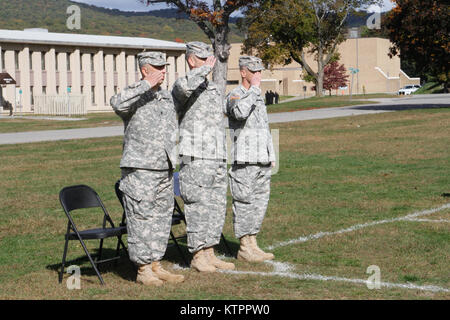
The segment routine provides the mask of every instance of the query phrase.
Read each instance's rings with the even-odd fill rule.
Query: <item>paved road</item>
[[[346,107],[342,107],[318,109],[271,114],[269,116],[269,121],[272,123],[280,123],[306,120],[323,119],[339,117],[343,117],[360,115],[375,114],[379,113],[415,109],[450,107],[450,94],[438,94],[436,95],[416,95],[403,98],[387,98],[369,99],[376,103],[372,104],[368,104]]]
[[[437,95],[415,95],[410,97],[389,99],[390,98],[371,99],[370,101],[378,102],[374,104],[345,107],[319,109],[281,113],[269,114],[269,123],[279,123],[340,117],[363,115],[414,109],[433,108],[450,108],[450,94],[439,94]],[[9,133],[0,134],[0,144],[13,144],[63,140],[108,137],[123,135],[123,126],[115,126],[113,127],[104,127],[73,129]]]

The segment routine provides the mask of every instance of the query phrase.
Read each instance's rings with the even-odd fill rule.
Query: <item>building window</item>
[[[33,65],[32,52],[29,52],[29,69],[32,70],[33,70]]]
[[[95,105],[95,86],[91,86],[91,101],[92,105]]]
[[[19,70],[19,51],[14,51],[15,68],[17,70]]]
[[[104,101],[105,105],[108,105],[107,96],[107,88],[108,87],[104,86]]]
[[[42,92],[45,96],[47,92],[46,90],[46,86],[43,86],[42,88]]]
[[[66,65],[67,71],[71,71],[71,54],[69,53],[67,53],[66,58]]]
[[[117,70],[117,56],[115,53],[113,56],[113,71],[116,72]]]
[[[33,105],[34,105],[34,87],[32,86],[30,86],[30,104]]]
[[[45,53],[43,52],[41,52],[41,67],[42,71],[45,71],[46,70],[45,57]]]
[[[91,71],[94,71],[94,55],[92,54],[90,54],[90,61],[91,67]]]
[[[1,50],[0,55],[1,53],[1,69],[3,69],[4,70],[6,66],[5,65],[5,50]]]
[[[59,95],[60,93],[60,86],[56,86],[56,94]]]

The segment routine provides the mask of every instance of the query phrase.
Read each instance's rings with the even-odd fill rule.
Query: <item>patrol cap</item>
[[[249,69],[250,71],[254,72],[261,71],[265,69],[264,67],[261,59],[257,57],[251,56],[241,56],[239,59],[239,66],[240,68],[245,67]]]
[[[202,42],[196,41],[192,42],[190,42],[186,44],[186,55],[188,58],[191,54],[195,54],[197,57],[202,58],[207,58],[213,55],[214,55],[214,53],[211,45],[208,45]]]
[[[142,52],[137,54],[138,63],[140,68],[145,65],[148,64],[155,66],[161,66],[170,64],[166,62],[166,57],[165,53],[160,52],[156,51],[151,51],[153,52]]]

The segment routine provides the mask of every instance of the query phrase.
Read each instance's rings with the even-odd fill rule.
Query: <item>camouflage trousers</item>
[[[174,202],[173,179],[173,172],[168,170],[166,171],[159,171],[135,169],[122,169],[122,178],[120,184],[120,189],[124,194],[123,198],[127,221],[128,243],[129,259],[138,265],[149,264],[154,261],[158,261],[162,259],[166,251],[167,246],[170,233]]]
[[[267,208],[270,195],[271,165],[245,165],[235,164],[229,169],[230,183],[230,187],[233,201],[232,205],[233,213],[233,221],[235,236],[240,238],[246,235],[256,235],[260,230]]]
[[[226,200],[227,184],[226,163],[221,160],[196,159],[191,161],[181,163],[180,172],[180,190],[183,201],[187,225],[188,248],[191,253],[219,244],[226,214]]]

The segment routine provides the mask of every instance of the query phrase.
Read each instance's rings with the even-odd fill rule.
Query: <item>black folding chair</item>
[[[101,283],[104,284],[103,279],[98,269],[98,264],[119,259],[120,257],[120,244],[126,252],[127,250],[120,237],[126,233],[126,227],[122,225],[116,228],[111,218],[97,193],[91,187],[84,185],[77,185],[63,188],[59,193],[59,197],[61,204],[68,219],[67,231],[65,237],[65,243],[61,269],[59,276],[59,283],[62,282],[69,240],[79,240]],[[101,228],[90,229],[81,231],[77,228],[72,217],[74,210],[88,208],[95,208],[97,207],[101,208],[103,212],[103,223]],[[116,251],[116,255],[112,258],[101,260],[104,238],[117,237],[118,241],[118,245]],[[86,246],[84,241],[94,239],[100,240],[99,252],[94,261]],[[110,227],[105,226],[107,221],[110,225]]]

